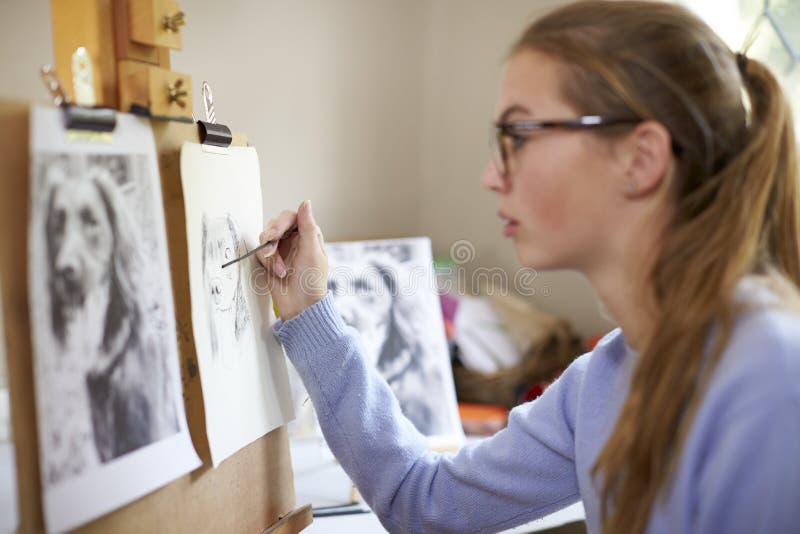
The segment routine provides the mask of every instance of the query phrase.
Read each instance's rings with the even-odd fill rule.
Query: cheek
[[[602,161],[598,161],[596,147],[589,145],[583,137],[575,135],[547,138],[552,143],[542,143],[529,153],[524,174],[519,177],[517,189],[520,213],[526,214],[534,230],[553,232],[559,236],[572,233],[581,222],[591,216],[603,202],[604,193]]]
[[[522,223],[531,230],[538,231],[559,231],[563,229],[568,216],[567,212],[569,187],[546,169],[541,169],[521,177],[515,187],[517,194],[517,210]]]
[[[84,230],[85,239],[90,253],[98,263],[103,263],[109,260],[112,253],[113,245],[113,237],[108,227],[103,225],[98,225]]]

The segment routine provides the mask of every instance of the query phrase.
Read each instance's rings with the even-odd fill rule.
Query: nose
[[[57,268],[57,272],[62,278],[66,280],[73,281],[77,278],[76,273],[76,268],[72,265],[63,265]]]
[[[75,279],[80,268],[80,262],[78,250],[78,245],[75,239],[68,236],[56,254],[55,265],[56,272],[68,279]]]
[[[486,166],[481,175],[481,184],[485,189],[499,193],[504,191],[505,186],[505,182],[498,172],[493,162],[489,161]]]

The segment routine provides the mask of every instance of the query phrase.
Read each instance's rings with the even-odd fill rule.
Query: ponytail
[[[762,176],[769,181],[769,195],[761,216],[762,228],[760,259],[763,264],[770,265],[796,285],[800,286],[800,169],[798,163],[795,134],[791,108],[778,82],[766,66],[755,60],[749,59],[740,62],[743,80],[751,103],[751,138],[747,148],[749,163],[747,172],[755,176]]]

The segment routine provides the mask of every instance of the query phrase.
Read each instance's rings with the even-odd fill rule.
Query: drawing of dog
[[[244,290],[240,264],[234,264],[222,269],[222,265],[246,253],[246,248],[233,218],[229,213],[221,217],[211,217],[204,215],[202,221],[202,259],[203,279],[208,307],[212,357],[227,366],[233,365],[238,351],[237,345],[249,324],[250,317]]]
[[[87,396],[94,442],[100,461],[106,462],[177,432],[178,426],[163,346],[149,332],[139,279],[142,269],[141,252],[127,200],[106,165],[93,164],[80,177],[56,167],[50,174],[45,223],[48,287],[52,331],[62,351],[59,357],[83,360],[84,391]],[[115,162],[114,172],[119,175],[121,159]]]

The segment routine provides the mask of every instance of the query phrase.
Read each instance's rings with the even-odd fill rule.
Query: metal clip
[[[164,18],[163,27],[166,32],[171,33],[179,33],[180,27],[186,25],[186,19],[185,14],[182,10],[172,15],[166,15]]]
[[[229,128],[222,124],[217,123],[211,88],[207,81],[203,81],[202,86],[202,95],[205,114],[205,121],[197,121],[198,125],[201,143],[205,147],[228,147],[232,142],[232,134]]]
[[[185,108],[186,104],[184,98],[188,95],[188,91],[183,88],[184,80],[180,78],[173,83],[168,84],[168,101],[170,104],[175,103],[181,108]]]
[[[202,86],[202,93],[205,115],[206,122],[213,124],[216,124],[215,110],[213,100],[212,92],[210,86],[207,81],[203,81]]]
[[[62,85],[53,66],[48,64],[41,67],[40,72],[42,80],[54,104],[59,107],[70,104],[70,98],[64,90]]]
[[[108,132],[112,132],[116,125],[116,112],[108,108],[95,108],[76,105],[72,105],[69,97],[64,90],[52,65],[43,65],[40,70],[41,77],[51,97],[54,104],[62,110],[65,127],[73,138],[77,135],[84,140],[88,139],[94,141],[109,141]],[[100,136],[100,132],[106,134]]]

